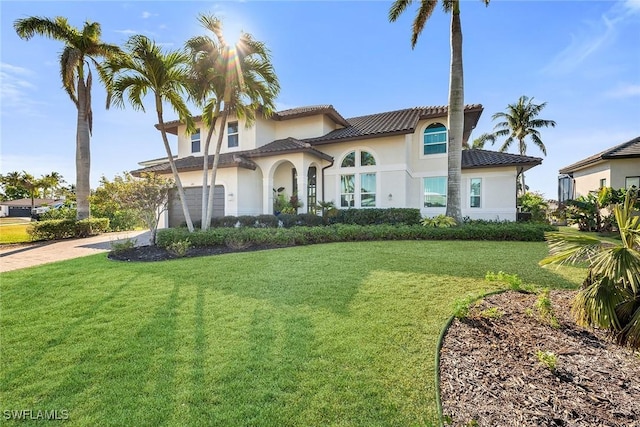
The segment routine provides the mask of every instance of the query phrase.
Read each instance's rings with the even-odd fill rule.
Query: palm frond
[[[601,278],[585,288],[580,290],[573,301],[571,312],[579,325],[586,326],[592,326],[619,331],[621,327],[619,320],[616,314],[616,307],[625,300],[625,295],[617,288],[613,282],[606,278]]]

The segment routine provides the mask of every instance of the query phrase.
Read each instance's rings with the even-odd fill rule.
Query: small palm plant
[[[640,217],[634,211],[634,205],[638,196],[637,191],[629,190],[623,203],[615,205],[613,210],[618,225],[621,241],[618,245],[605,243],[596,238],[588,236],[571,236],[555,233],[549,235],[550,256],[540,261],[542,265],[581,261],[589,261],[588,276],[573,303],[572,313],[578,324],[608,329],[614,334],[619,344],[640,349]]]

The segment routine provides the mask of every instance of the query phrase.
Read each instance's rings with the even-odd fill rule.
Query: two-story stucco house
[[[242,120],[230,117],[225,133],[214,197],[214,216],[272,214],[275,189],[282,189],[287,196],[295,193],[303,204],[299,212],[314,212],[318,201],[333,201],[338,208],[399,207],[419,208],[425,217],[444,214],[446,209],[448,124],[446,107],[418,107],[345,119],[332,105],[319,105],[279,111],[268,118],[259,116],[251,127],[245,127]],[[462,158],[462,214],[470,218],[516,220],[516,179],[518,174],[541,163],[540,158],[481,150],[464,150]],[[165,124],[166,131],[178,137],[177,167],[186,193],[193,221],[200,220],[201,191],[204,138],[207,132],[199,121],[200,132],[190,135],[185,132],[185,125],[176,121]],[[468,139],[483,110],[481,105],[470,105],[465,108],[464,141]],[[151,172],[170,175],[170,169],[166,158],[140,163],[144,167],[132,173]],[[169,209],[168,224],[175,227],[184,221],[179,202],[175,200]]]
[[[640,136],[631,140],[608,149],[592,156],[583,159],[559,170],[559,203],[563,203],[581,196],[586,196],[590,192],[597,191],[603,187],[612,187],[616,189],[636,187],[640,189]]]

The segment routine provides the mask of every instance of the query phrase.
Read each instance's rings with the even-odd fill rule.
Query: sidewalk
[[[123,241],[129,238],[136,240],[136,246],[149,245],[150,230],[133,231],[107,233],[83,239],[72,239],[53,242],[45,242],[6,247],[0,248],[0,272],[5,272],[33,266],[65,260],[109,251],[113,242]]]

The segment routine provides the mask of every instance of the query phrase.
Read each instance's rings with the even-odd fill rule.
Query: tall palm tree
[[[503,120],[494,125],[494,132],[490,134],[483,134],[478,138],[483,141],[488,141],[494,144],[499,137],[507,137],[499,150],[501,152],[506,152],[514,141],[518,142],[519,154],[524,156],[527,152],[527,138],[530,138],[533,142],[541,151],[546,156],[547,152],[538,129],[545,127],[556,127],[556,122],[552,120],[539,119],[538,116],[542,110],[546,107],[547,103],[535,104],[533,102],[534,98],[530,98],[524,95],[519,98],[517,102],[512,104],[508,104],[506,112],[498,112],[492,116],[492,120]],[[520,173],[520,184],[522,193],[526,193],[524,174]]]
[[[193,225],[187,205],[183,188],[172,153],[165,128],[163,112],[163,103],[168,102],[178,115],[181,121],[185,123],[191,132],[194,128],[194,123],[185,101],[182,96],[187,94],[189,78],[188,65],[188,56],[182,51],[172,51],[164,53],[156,43],[143,35],[134,35],[126,42],[127,54],[106,61],[104,65],[104,71],[108,78],[109,95],[107,100],[108,106],[112,103],[120,107],[124,107],[126,97],[128,101],[135,110],[145,111],[144,99],[150,91],[153,95],[153,99],[157,116],[158,125],[178,192],[186,222],[189,231],[193,231]]]
[[[451,46],[450,80],[449,89],[448,120],[449,131],[448,156],[447,204],[446,215],[454,218],[459,224],[462,220],[461,205],[461,170],[462,144],[464,124],[464,95],[462,49],[462,35],[460,15],[460,0],[442,0],[442,5],[445,12],[451,14],[450,40]],[[420,36],[427,21],[431,16],[438,2],[437,0],[421,0],[420,6],[413,22],[411,44],[414,49]],[[395,0],[389,10],[388,17],[391,22],[395,22],[404,11],[412,4],[414,0]],[[482,0],[487,6],[491,0]]]
[[[280,89],[279,83],[271,62],[269,51],[264,44],[253,39],[250,34],[242,33],[237,44],[233,46],[228,44],[224,36],[222,22],[214,16],[200,15],[199,20],[202,26],[214,34],[215,38],[204,36],[194,37],[187,42],[187,48],[191,52],[193,85],[192,93],[197,103],[203,107],[203,121],[209,128],[205,144],[203,164],[202,229],[206,230],[210,223],[213,210],[213,196],[225,126],[229,115],[233,114],[245,120],[245,125],[250,126],[253,122],[258,108],[267,118],[275,108],[275,100]],[[217,119],[219,119],[219,127],[210,181],[207,177],[208,169],[208,151],[211,138]],[[210,183],[208,196],[206,192],[208,182]]]
[[[19,37],[28,40],[37,34],[56,40],[62,41],[65,46],[60,55],[60,65],[63,86],[77,109],[76,156],[77,220],[89,218],[90,174],[90,139],[92,131],[92,116],[91,99],[92,77],[90,64],[98,65],[97,58],[107,58],[119,55],[121,51],[117,46],[104,43],[100,40],[101,34],[100,24],[86,21],[81,31],[69,24],[66,18],[58,17],[51,19],[39,17],[30,17],[14,21],[14,27]]]

